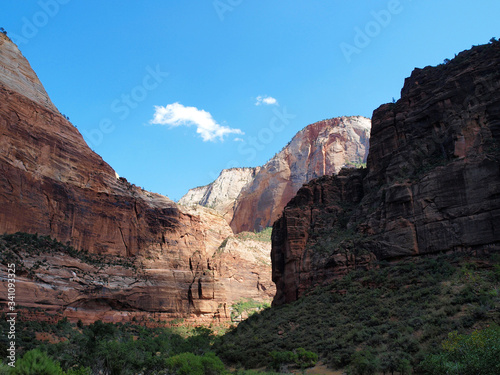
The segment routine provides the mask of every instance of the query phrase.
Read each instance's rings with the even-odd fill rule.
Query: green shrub
[[[270,353],[271,361],[271,366],[274,370],[278,371],[282,371],[283,367],[286,365],[292,364],[296,362],[298,358],[296,353],[295,353],[291,351],[273,351]]]
[[[165,362],[165,367],[169,370],[168,374],[175,375],[219,375],[225,373],[225,367],[221,360],[213,353],[207,353],[202,356],[198,356],[192,353],[184,353],[168,358]]]
[[[283,370],[283,367],[287,365],[295,365],[303,369],[314,366],[318,360],[318,354],[308,351],[303,348],[299,348],[293,351],[273,351],[270,353],[271,361],[271,366],[274,370],[279,371]]]
[[[0,375],[9,375],[11,371],[11,367],[10,367],[6,364],[5,364],[0,361]]]
[[[232,321],[236,320],[237,318],[242,316],[243,313],[245,313],[249,316],[256,312],[261,310],[270,306],[269,303],[261,302],[254,300],[250,298],[245,298],[247,299],[242,299],[231,306],[232,308],[231,317]]]
[[[315,352],[308,351],[303,348],[299,348],[295,350],[297,356],[297,360],[296,363],[299,367],[304,368],[306,368],[315,366],[318,360],[318,356]]]
[[[363,350],[354,353],[351,357],[351,367],[349,373],[356,375],[369,375],[374,374],[380,369],[380,364],[378,358],[371,352],[367,350]]]
[[[441,353],[428,356],[420,365],[424,373],[440,375],[449,374],[474,375],[478,374],[485,375],[491,375],[500,374],[500,326],[494,326],[480,331],[476,330],[470,334],[459,334],[455,331],[450,333],[448,339],[443,341]]]
[[[59,364],[51,359],[47,354],[37,349],[33,349],[25,353],[23,357],[16,361],[15,368],[11,372],[11,374],[16,375],[63,375],[63,372]]]

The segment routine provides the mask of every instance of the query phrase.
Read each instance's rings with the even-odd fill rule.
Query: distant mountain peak
[[[343,116],[316,122],[305,127],[297,133],[287,145],[263,166],[254,169],[236,168],[222,171],[219,177],[211,184],[191,190],[178,202],[185,205],[198,204],[219,210],[231,224],[232,229],[236,232],[259,230],[271,225],[289,201],[303,184],[314,178],[329,174],[338,173],[342,167],[366,162],[368,152],[371,123],[370,119],[360,116]]]

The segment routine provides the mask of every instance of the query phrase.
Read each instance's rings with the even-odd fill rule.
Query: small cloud
[[[168,125],[173,127],[182,126],[196,126],[196,132],[201,135],[203,141],[215,141],[218,137],[222,142],[225,135],[232,134],[245,134],[239,129],[234,129],[217,123],[209,112],[193,107],[187,107],[177,102],[166,106],[155,106],[155,113],[153,118],[149,124]]]
[[[239,137],[232,139],[236,142],[241,142],[245,141],[241,138],[237,138]]]
[[[272,97],[268,96],[259,96],[256,98],[256,102],[255,105],[278,105],[278,103],[276,99]]]

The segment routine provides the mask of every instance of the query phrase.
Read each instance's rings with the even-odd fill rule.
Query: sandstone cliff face
[[[223,171],[215,182],[204,187],[191,190],[178,202],[184,204],[195,203],[214,208],[223,213],[228,220],[234,232],[261,230],[272,225],[288,202],[303,184],[314,178],[328,174],[338,173],[344,165],[366,162],[369,141],[370,119],[359,117],[342,117],[321,121],[310,125],[298,132],[286,147],[262,167],[255,169],[233,169]],[[232,181],[240,181],[239,184]]]
[[[34,319],[45,318],[45,313],[63,315],[75,321],[80,320],[88,324],[98,319],[107,322],[126,322],[132,319],[149,321],[151,319],[164,321],[179,318],[197,322],[228,321],[231,316],[231,305],[245,298],[249,298],[269,303],[275,292],[275,287],[271,280],[271,266],[269,262],[270,242],[241,239],[230,235],[212,254],[193,253],[185,260],[178,254],[169,252],[169,257],[157,252],[149,251],[138,257],[95,257],[59,251],[29,251],[30,246],[18,246],[8,262],[0,263],[0,272],[7,272],[6,263],[16,263],[16,302],[19,307],[38,308],[44,311],[39,315],[34,315]],[[212,211],[202,215],[208,241],[214,222],[225,220],[218,214]],[[5,258],[4,242],[0,236],[0,260]],[[39,237],[41,242],[48,242],[50,248],[54,248],[52,241]],[[6,293],[6,287],[3,281],[0,290]],[[7,301],[2,297],[0,305]],[[204,207],[196,209],[210,211]]]
[[[253,181],[260,168],[256,168],[235,168],[223,170],[215,181],[208,185],[192,189],[178,201],[179,204],[188,206],[196,204],[212,208],[223,214],[229,224],[233,216],[235,206],[237,199],[241,192],[247,185]]]
[[[241,193],[231,222],[231,226],[235,232],[247,230],[260,230],[273,224],[289,201],[303,184],[314,178],[328,174],[338,173],[343,166],[350,163],[358,163],[366,160],[369,140],[370,120],[362,117],[342,117],[322,121],[308,126],[299,132],[283,150],[262,167],[252,183],[245,188]]]
[[[363,178],[366,174],[366,170],[353,169],[349,170],[344,169],[337,175],[321,177],[311,181],[299,190],[297,194],[287,205],[282,216],[273,224],[272,249],[273,280],[276,284],[277,293],[272,303],[276,305],[295,300],[307,290],[329,279],[332,274],[339,275],[343,274],[354,264],[365,264],[367,258],[351,251],[359,245],[351,232],[347,228],[347,223],[353,209],[363,199]]]
[[[273,226],[273,279],[277,284],[276,304],[293,301],[309,287],[323,283],[346,272],[350,268],[370,266],[374,260],[390,259],[446,251],[498,251],[500,247],[500,83],[500,45],[495,43],[463,52],[448,64],[432,68],[416,69],[405,82],[401,98],[397,103],[383,105],[373,113],[367,171],[345,171],[342,176],[316,180],[304,186],[284,210],[283,215]],[[361,183],[360,173],[366,174]]]
[[[21,305],[52,306],[67,309],[76,304],[88,313],[87,319],[97,318],[94,307],[96,299],[109,308],[112,317],[120,305],[130,309],[198,319],[207,319],[221,315],[221,307],[232,303],[231,277],[207,266],[217,260],[217,250],[225,238],[233,234],[221,214],[208,209],[181,208],[166,197],[145,191],[116,176],[115,171],[87,146],[79,132],[56,110],[29,64],[16,47],[4,34],[0,35],[0,233],[25,232],[51,236],[62,242],[93,253],[129,257],[144,265],[146,281],[131,282],[131,276],[119,270],[108,272],[114,283],[97,297],[89,298],[84,291],[90,286],[79,280],[73,289],[56,282],[59,270],[74,261],[63,257],[59,262],[54,261],[54,273],[49,272],[41,282],[25,279],[20,280],[27,288],[20,288],[15,300]],[[257,286],[259,277],[270,278],[264,274],[246,272],[254,265],[227,265],[220,260],[219,269],[236,267],[252,290],[240,290],[267,300],[270,293],[260,292]],[[193,293],[194,285],[200,285],[201,293]]]
[[[13,43],[3,33],[0,37],[0,82],[2,82],[16,92],[23,93],[23,95],[32,101],[54,112],[58,112],[48,96],[43,86],[27,61],[22,55],[17,46]]]

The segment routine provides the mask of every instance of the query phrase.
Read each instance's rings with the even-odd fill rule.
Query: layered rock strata
[[[217,252],[220,245],[232,232],[224,218],[213,210],[207,209],[180,207],[166,197],[140,189],[123,178],[117,178],[115,171],[87,146],[78,130],[55,108],[29,64],[9,38],[0,33],[0,233],[24,232],[50,236],[77,249],[95,254],[133,258],[145,271],[137,280],[128,270],[112,267],[106,270],[108,284],[99,283],[101,273],[68,257],[50,258],[49,269],[33,279],[25,275],[20,275],[16,298],[18,305],[64,310],[70,315],[74,307],[84,311],[88,320],[106,317],[110,319],[136,311],[162,314],[166,316],[208,320],[215,317],[228,318],[227,310],[234,301],[246,296],[268,300],[272,291],[263,291],[258,283],[270,284],[270,270],[246,261],[244,255],[221,259]],[[68,281],[67,274],[73,267],[78,277]],[[86,293],[96,286],[100,288],[98,294]],[[19,253],[23,261],[30,262],[29,255]],[[94,273],[87,278],[80,277],[79,272]],[[234,292],[234,282],[240,286],[240,295]],[[8,294],[2,292],[0,298],[5,299]],[[5,291],[6,283],[2,281],[1,288]]]

